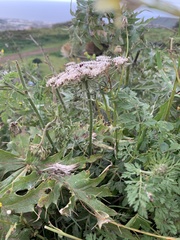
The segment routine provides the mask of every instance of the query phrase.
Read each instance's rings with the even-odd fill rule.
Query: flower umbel
[[[106,56],[100,56],[95,59],[97,60],[88,61],[84,61],[80,63],[77,64],[73,62],[66,64],[66,68],[65,71],[54,77],[48,80],[47,85],[48,86],[53,86],[57,87],[70,84],[76,84],[80,82],[86,78],[94,78],[100,75],[103,75],[110,67],[122,65],[129,60],[128,59],[128,58],[119,57],[113,58]]]

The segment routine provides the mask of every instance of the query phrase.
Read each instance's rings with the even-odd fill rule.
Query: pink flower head
[[[71,62],[67,64],[66,65],[65,71],[54,77],[48,80],[47,85],[48,86],[53,86],[57,87],[72,84],[76,84],[80,82],[86,78],[91,78],[91,79],[104,74],[110,67],[114,65],[117,66],[121,65],[128,61],[128,59],[127,58],[119,57],[113,58],[106,56],[100,56],[95,59],[97,60],[88,61],[84,61],[80,63],[77,63]]]

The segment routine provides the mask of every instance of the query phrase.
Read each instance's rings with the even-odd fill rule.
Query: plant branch
[[[51,227],[47,226],[43,227],[48,230],[58,234],[60,238],[63,236],[71,239],[78,240],[83,240],[81,239],[68,234],[57,228],[53,226]]]
[[[147,232],[139,230],[140,229],[137,229],[125,226],[121,224],[117,223],[113,221],[111,222],[110,223],[117,226],[118,227],[122,228],[127,229],[134,232],[143,234],[144,235],[151,236],[155,238],[157,238],[169,240],[176,240],[176,238],[170,237],[162,236]]]
[[[88,82],[86,79],[84,82],[85,84],[86,92],[88,100],[89,110],[89,115],[90,113],[89,118],[89,158],[92,154],[92,140],[93,124],[93,119],[92,104],[91,95],[89,89]]]
[[[33,35],[30,35],[30,39],[39,47],[43,55],[45,60],[51,71],[54,75],[58,75],[57,74],[50,60],[48,55],[46,55],[43,48],[32,36]],[[59,99],[63,107],[65,112],[68,113],[67,109],[65,105],[62,97],[61,94],[57,88],[56,91],[56,92]]]
[[[16,65],[20,79],[20,80],[22,84],[24,89],[24,93],[32,108],[36,114],[39,120],[41,128],[44,129],[45,127],[45,125],[41,116],[39,113],[39,112],[34,103],[28,92],[28,90],[26,84],[22,75],[22,73],[19,65],[17,61],[16,60]],[[55,150],[55,147],[53,142],[48,132],[49,131],[46,131],[46,135],[48,139],[54,150]]]
[[[176,94],[176,90],[179,82],[179,74],[177,70],[176,72],[176,77],[173,87],[170,98],[168,102],[168,103],[164,119],[166,122],[168,119],[170,114],[170,110],[172,106],[175,94]]]
[[[62,98],[61,94],[57,88],[56,91],[56,92],[59,99],[63,107],[66,114],[68,114],[68,111]]]

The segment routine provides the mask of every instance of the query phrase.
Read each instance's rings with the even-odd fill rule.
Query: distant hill
[[[158,28],[170,28],[168,29],[178,28],[179,20],[178,18],[163,17],[159,17],[157,18],[152,20],[148,25],[149,27]]]
[[[6,18],[8,19],[0,19],[0,31],[17,30],[26,30],[34,28],[45,28],[53,26],[51,25],[53,24],[49,24],[38,21],[31,21],[19,19],[12,19]]]

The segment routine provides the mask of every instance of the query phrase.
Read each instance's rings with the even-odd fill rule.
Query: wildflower
[[[3,56],[4,54],[4,49],[1,49],[0,54],[0,56]]]
[[[110,62],[111,61],[111,57],[107,56],[105,56],[101,55],[103,56],[99,56],[95,59],[98,61],[105,62]]]
[[[154,201],[153,194],[150,192],[146,192],[148,197],[151,202],[153,202]]]
[[[165,175],[168,171],[168,165],[166,164],[160,164],[156,165],[154,172],[155,170],[155,174],[160,175]]]
[[[121,46],[117,45],[114,49],[114,53],[117,54],[123,53],[122,52],[122,50]]]
[[[0,203],[0,208],[3,206],[1,202]]]
[[[112,58],[114,59],[112,60],[116,67],[117,66],[122,65],[129,60],[127,59],[129,58],[124,58],[119,56],[119,57]]]
[[[8,210],[6,211],[7,215],[9,215],[13,212],[10,210]]]
[[[65,165],[57,163],[49,165],[47,165],[49,166],[41,171],[46,171],[50,174],[64,176],[69,175],[74,171],[77,169],[78,165],[78,164]]]
[[[112,59],[111,57],[107,56],[100,56],[96,58],[96,60],[87,61],[83,61],[83,62],[77,64],[73,62],[66,64],[66,68],[64,72],[60,73],[59,75],[48,80],[47,85],[48,86],[53,86],[57,87],[70,84],[76,84],[87,78],[91,79],[104,74],[108,69],[114,65],[117,66],[121,65],[128,61],[128,59],[127,58],[119,57]]]
[[[40,144],[31,144],[29,149],[32,155],[39,158],[41,161],[46,159],[47,155],[49,154],[48,150],[47,150]]]
[[[124,28],[128,26],[128,21],[127,17],[123,16],[121,20],[121,28]]]

